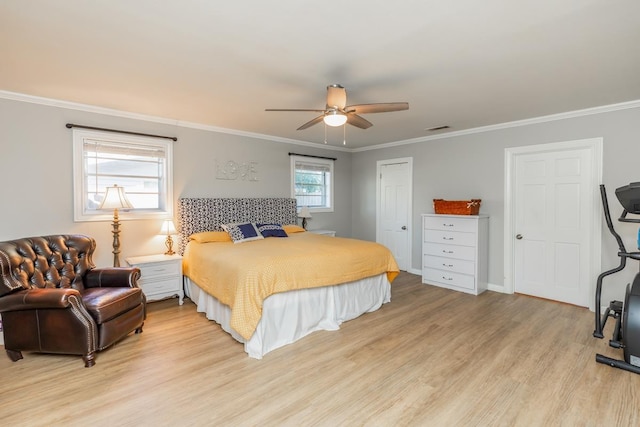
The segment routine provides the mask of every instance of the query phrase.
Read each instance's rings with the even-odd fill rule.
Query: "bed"
[[[390,302],[390,284],[398,273],[398,267],[390,251],[378,243],[315,234],[296,227],[296,200],[287,198],[181,198],[178,202],[178,219],[180,234],[179,251],[183,256],[183,269],[186,295],[207,318],[216,322],[235,339],[244,344],[244,350],[251,358],[260,359],[271,351],[296,341],[317,330],[338,330],[341,323],[378,309],[385,303]],[[270,237],[234,243],[228,236],[236,231],[228,228],[229,234],[222,228],[225,224],[274,224],[273,234],[280,235],[280,224],[287,237]]]

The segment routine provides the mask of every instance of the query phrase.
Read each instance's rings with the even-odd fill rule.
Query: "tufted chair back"
[[[91,259],[97,244],[90,236],[61,234],[17,239],[0,243],[0,312],[2,319],[6,354],[14,361],[22,359],[22,351],[82,355],[86,367],[95,365],[95,353],[107,348],[128,335],[131,331],[141,332],[145,317],[146,298],[137,284],[141,269],[134,267],[112,267],[96,268]]]
[[[83,278],[87,271],[95,267],[92,261],[92,255],[96,247],[95,240],[87,236],[81,235],[53,235],[37,237],[25,238],[0,243],[0,266],[4,280],[0,285],[0,297],[17,289],[44,288],[71,288],[79,290],[84,290]]]

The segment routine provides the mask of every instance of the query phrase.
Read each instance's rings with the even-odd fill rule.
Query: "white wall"
[[[411,144],[354,153],[352,163],[353,210],[352,227],[353,237],[375,240],[375,173],[377,160],[407,157],[414,158],[412,268],[418,272],[421,268],[421,256],[420,213],[433,212],[432,198],[457,199],[482,198],[481,212],[490,215],[489,283],[502,287],[504,283],[504,254],[503,250],[504,208],[504,148],[598,137],[603,137],[603,182],[607,187],[612,214],[617,219],[622,209],[613,193],[615,188],[640,180],[640,107],[551,121]],[[622,298],[624,287],[638,270],[636,262],[631,262],[626,270],[605,281],[604,301],[614,298]],[[608,269],[618,264],[617,245],[603,222],[602,231],[602,269]],[[638,225],[623,224],[615,221],[616,230],[624,236],[628,250],[634,250]]]
[[[479,198],[483,200],[481,212],[490,214],[489,282],[498,286],[503,286],[504,148],[597,137],[604,137],[603,183],[607,186],[613,215],[617,218],[620,209],[613,193],[614,189],[640,179],[640,108],[636,108],[520,126],[355,153],[296,145],[192,128],[0,98],[0,169],[4,181],[1,189],[0,240],[55,233],[83,233],[96,237],[98,248],[94,260],[99,267],[112,264],[110,222],[73,222],[72,132],[64,126],[67,122],[179,137],[174,146],[174,197],[289,196],[289,152],[336,157],[335,171],[337,183],[334,213],[315,214],[309,227],[335,229],[339,235],[375,240],[375,174],[377,160],[403,157],[414,157],[414,169],[412,270],[421,270],[420,213],[432,212],[432,198],[460,199]],[[160,221],[127,221],[121,226],[122,257],[164,252],[164,239],[157,235]],[[258,161],[258,182],[216,180],[215,160]],[[624,287],[638,269],[634,261],[624,271],[607,280],[604,299],[621,298]],[[602,224],[602,268],[607,270],[618,263],[616,243]],[[629,250],[635,248],[636,225],[616,222],[616,227],[623,236]]]
[[[289,152],[336,157],[335,170],[336,182],[335,213],[314,214],[308,228],[323,228],[336,230],[339,235],[348,236],[351,232],[351,153],[272,141],[129,118],[80,110],[0,98],[0,168],[3,182],[0,192],[2,203],[0,218],[0,240],[49,234],[80,233],[93,236],[97,241],[97,250],[93,260],[99,267],[113,264],[111,222],[73,222],[72,132],[64,124],[71,123],[177,137],[178,141],[174,143],[174,197],[290,197],[290,167]],[[161,253],[165,251],[164,238],[157,234],[162,222],[158,220],[122,221],[121,230],[121,261],[128,256]],[[257,181],[229,180],[216,179],[215,162],[223,163],[230,160],[241,162],[256,162]]]

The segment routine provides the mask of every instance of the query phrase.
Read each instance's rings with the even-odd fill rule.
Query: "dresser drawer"
[[[426,242],[440,243],[469,246],[476,246],[477,236],[476,238],[476,233],[470,232],[458,232],[450,231],[430,230],[426,230],[424,234],[425,243]]]
[[[181,276],[181,266],[180,262],[163,262],[161,263],[150,263],[142,265],[137,265],[141,270],[141,280],[146,280],[155,278],[160,277],[164,278],[172,276]]]
[[[148,281],[140,280],[139,285],[145,294],[146,295],[151,297],[156,294],[164,293],[169,292],[176,292],[181,291],[181,280],[173,278],[173,279],[160,280],[152,281]]]
[[[423,282],[427,283],[434,282],[442,284],[447,286],[458,287],[470,290],[475,290],[475,279],[473,275],[469,275],[451,272],[432,268],[423,268]]]
[[[443,256],[451,258],[475,261],[476,251],[476,247],[466,246],[450,245],[439,243],[423,243],[423,251],[425,255]]]
[[[463,218],[459,218],[447,216],[435,216],[425,217],[424,226],[425,224],[425,229],[454,231],[473,232],[477,231],[477,222],[475,219]]]
[[[443,270],[458,273],[468,274],[472,275],[475,274],[475,262],[466,260],[457,259],[435,256],[425,255],[423,265],[425,267]]]

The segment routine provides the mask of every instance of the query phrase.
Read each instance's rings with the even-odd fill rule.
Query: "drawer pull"
[[[454,267],[453,264],[447,264],[443,263],[442,265],[445,267],[450,267],[448,268]]]
[[[452,227],[455,225],[453,224],[446,224],[446,223],[442,225],[445,227]]]
[[[451,241],[455,239],[452,237],[444,237],[443,235],[443,240]]]
[[[452,254],[455,252],[450,250],[448,251],[443,249],[442,251],[443,253]]]
[[[448,278],[444,276],[442,276],[442,279],[446,280],[451,281],[454,279],[452,278]]]

